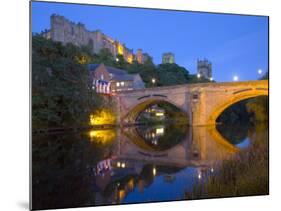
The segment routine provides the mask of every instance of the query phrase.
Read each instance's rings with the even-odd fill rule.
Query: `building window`
[[[101,75],[101,80],[105,79],[104,78],[104,75],[102,73]]]
[[[126,85],[125,84],[122,80],[121,85],[122,86]]]
[[[119,81],[118,83],[117,81],[116,86],[119,87],[120,85]]]

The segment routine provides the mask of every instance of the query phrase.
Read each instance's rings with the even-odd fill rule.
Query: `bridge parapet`
[[[209,88],[213,89],[218,88],[216,89],[226,88],[246,86],[253,87],[259,86],[264,87],[268,87],[268,80],[259,80],[255,81],[251,81],[235,82],[222,82],[216,83],[212,82],[208,83],[203,83],[185,84],[168,86],[158,87],[151,87],[143,89],[132,90],[122,91],[124,92],[119,92],[118,95],[123,96],[125,96],[131,93],[137,93],[165,91],[173,90],[177,89],[181,90],[204,89]]]
[[[215,124],[216,119],[223,110],[236,102],[253,97],[264,95],[268,95],[268,80],[260,80],[258,81],[232,82],[216,83],[185,84],[181,85],[149,88],[140,90],[135,90],[118,93],[117,97],[119,102],[120,120],[129,124],[133,124],[139,113],[151,104],[156,103],[160,101],[164,101],[172,104],[179,108],[186,113],[189,119],[189,125],[211,125]]]

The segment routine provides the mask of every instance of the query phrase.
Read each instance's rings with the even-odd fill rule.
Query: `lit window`
[[[120,85],[119,81],[118,83],[117,81],[116,86],[119,87]]]
[[[157,128],[156,130],[156,134],[164,134],[164,128]]]
[[[122,86],[126,85],[125,84],[122,80],[121,85]]]
[[[162,112],[156,112],[156,114],[154,115],[159,116],[164,116],[164,113]]]

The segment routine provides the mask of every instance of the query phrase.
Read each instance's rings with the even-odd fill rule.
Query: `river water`
[[[76,207],[115,204],[180,200],[185,199],[186,193],[192,191],[194,187],[206,182],[206,178],[219,172],[218,165],[225,160],[232,159],[238,152],[249,149],[257,139],[266,141],[268,137],[268,128],[243,125],[228,127],[221,126],[217,127],[189,127],[181,125],[155,125],[151,126],[133,127],[105,130],[92,130],[75,133],[63,133],[44,135],[33,135],[32,146],[32,201],[33,209]]]

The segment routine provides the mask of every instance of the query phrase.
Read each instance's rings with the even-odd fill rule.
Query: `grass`
[[[269,168],[268,164],[269,159],[268,150],[268,127],[264,125],[259,125],[255,127],[255,132],[251,134],[252,144],[248,149],[242,150],[235,155],[232,159],[223,161],[215,170],[216,173],[208,176],[205,183],[195,185],[193,191],[186,193],[187,199],[213,198],[218,197],[233,197],[237,196],[260,195],[265,195],[269,194]]]

